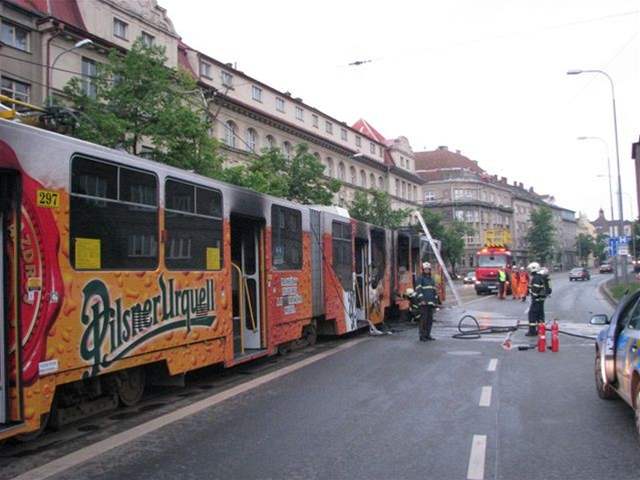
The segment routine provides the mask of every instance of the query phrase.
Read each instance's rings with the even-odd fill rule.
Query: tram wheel
[[[19,434],[14,437],[17,442],[24,443],[30,442],[40,437],[47,427],[49,422],[50,414],[46,413],[41,416],[39,429],[30,432]]]
[[[117,385],[117,393],[121,404],[126,407],[130,407],[135,405],[142,399],[145,388],[145,373],[143,368],[136,368],[125,370],[116,374],[118,378]]]

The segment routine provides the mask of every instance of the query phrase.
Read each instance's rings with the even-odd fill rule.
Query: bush
[[[615,285],[610,288],[610,291],[612,295],[616,300],[620,300],[626,293],[631,293],[636,291],[640,289],[640,283],[633,281],[626,284],[622,283]]]

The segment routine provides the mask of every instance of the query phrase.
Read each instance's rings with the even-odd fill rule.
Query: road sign
[[[619,247],[618,251],[618,255],[620,256],[624,256],[629,255],[629,248],[628,244],[621,244]]]
[[[613,237],[609,239],[609,255],[613,257],[617,255],[618,247],[618,239],[617,237]]]

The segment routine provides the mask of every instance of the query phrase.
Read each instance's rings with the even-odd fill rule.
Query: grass
[[[610,291],[613,297],[617,300],[621,299],[627,292],[630,293],[640,289],[640,283],[633,281],[626,284],[622,283],[610,287]]]

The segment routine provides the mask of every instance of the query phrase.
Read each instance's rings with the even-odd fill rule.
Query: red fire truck
[[[510,274],[512,262],[512,255],[506,245],[500,245],[492,244],[487,245],[477,252],[477,265],[475,271],[476,278],[475,283],[476,294],[481,295],[485,293],[494,293],[498,292],[498,272],[500,268],[504,268]]]

